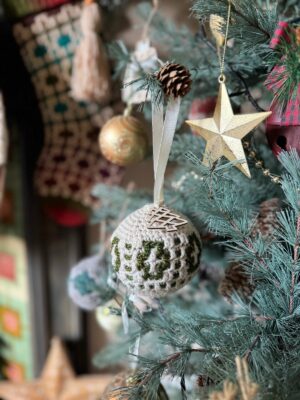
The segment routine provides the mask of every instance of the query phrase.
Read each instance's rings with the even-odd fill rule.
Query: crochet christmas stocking
[[[122,176],[122,170],[101,157],[98,146],[98,138],[99,128],[92,122],[97,119],[99,125],[99,112],[103,122],[112,116],[112,110],[105,108],[101,113],[98,105],[75,101],[70,95],[70,79],[74,52],[80,39],[80,27],[81,5],[67,4],[57,9],[43,12],[35,16],[14,25],[14,34],[20,48],[21,53],[34,85],[43,119],[45,134],[45,143],[38,162],[35,178],[35,183],[39,194],[47,199],[47,212],[59,223],[70,226],[75,226],[86,222],[87,218],[85,207],[89,208],[95,206],[95,200],[91,195],[91,189],[97,183],[118,184]]]
[[[13,17],[20,17],[31,14],[36,13],[43,10],[50,9],[69,2],[69,0],[3,0],[3,4],[6,12]]]

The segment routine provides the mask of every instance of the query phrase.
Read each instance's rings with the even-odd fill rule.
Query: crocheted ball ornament
[[[202,247],[200,236],[195,228],[189,220],[179,213],[164,206],[167,218],[163,217],[163,227],[149,227],[149,219],[158,208],[155,204],[148,204],[129,215],[118,227],[112,235],[112,265],[118,278],[132,294],[148,296],[152,298],[157,297],[162,297],[181,288],[194,276],[198,269]],[[169,215],[175,218],[170,217],[170,225],[165,223]]]
[[[98,255],[83,259],[76,265],[72,268],[68,282],[68,289],[69,295],[75,304],[81,308],[87,310],[94,310],[100,305],[102,300],[100,288],[101,278],[104,267],[99,256]]]

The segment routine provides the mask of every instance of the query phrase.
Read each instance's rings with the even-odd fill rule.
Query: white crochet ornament
[[[112,235],[112,264],[118,278],[127,288],[130,293],[137,295],[145,295],[151,297],[162,297],[183,287],[195,274],[199,266],[202,245],[199,234],[190,221],[182,215],[165,206],[161,207],[154,204],[148,204],[129,215],[118,227]]]

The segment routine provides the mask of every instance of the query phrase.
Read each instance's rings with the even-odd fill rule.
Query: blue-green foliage
[[[166,203],[189,217],[200,232],[204,243],[200,273],[185,289],[161,301],[159,309],[142,315],[128,301],[128,311],[130,319],[130,334],[121,338],[118,347],[114,344],[95,357],[95,364],[101,367],[128,359],[131,348],[140,334],[141,342],[136,379],[140,384],[123,390],[124,398],[153,400],[157,399],[157,389],[164,373],[181,378],[183,393],[185,376],[195,374],[209,376],[212,383],[211,387],[195,388],[188,398],[206,399],[210,391],[222,386],[224,379],[235,379],[235,356],[247,357],[252,377],[260,386],[259,397],[265,400],[298,399],[300,395],[300,276],[299,248],[300,244],[300,159],[296,152],[282,153],[278,162],[267,147],[263,135],[256,136],[254,141],[258,155],[272,172],[282,176],[281,185],[275,185],[249,160],[252,179],[245,178],[232,164],[221,160],[207,167],[201,163],[205,142],[190,133],[182,134],[185,129],[183,122],[188,116],[188,110],[193,98],[216,96],[219,67],[214,46],[203,34],[202,27],[196,35],[184,26],[176,26],[158,14],[153,21],[152,40],[163,45],[169,61],[181,62],[191,69],[193,80],[192,90],[183,102],[180,121],[181,131],[175,138],[170,159],[178,165],[165,184]],[[278,62],[278,56],[268,46],[278,20],[299,15],[298,1],[232,0],[233,10],[230,37],[234,37],[235,45],[228,49],[225,67],[232,103],[238,106],[251,96],[252,88],[259,87],[262,91],[262,84],[271,68]],[[101,199],[102,206],[94,213],[93,222],[108,220],[111,231],[127,214],[152,201],[152,192],[130,191],[117,187],[98,185],[93,194]],[[216,290],[223,270],[232,261],[242,265],[255,289],[250,301],[240,298],[235,292],[232,297],[233,306],[226,304]],[[260,202],[276,197],[283,199],[283,210],[277,214],[277,225],[271,236],[253,235]],[[227,0],[195,0],[191,11],[202,24],[212,14],[227,15]],[[161,89],[151,74],[144,74],[139,84],[150,91],[158,101],[162,101]],[[114,46],[112,52],[121,73],[128,61],[128,52],[121,46]],[[149,4],[142,4],[139,9],[140,15],[149,16]]]
[[[196,158],[189,155],[193,162],[195,169],[203,178],[195,189],[193,196],[201,194],[201,200],[195,200],[195,205],[189,204],[187,209],[196,215],[210,231],[214,232],[227,250],[227,256],[231,259],[242,263],[256,287],[252,300],[248,303],[234,295],[232,300],[236,305],[235,309],[218,308],[214,311],[212,303],[197,304],[199,311],[186,311],[183,298],[174,305],[171,300],[163,304],[160,311],[142,315],[132,309],[130,314],[147,342],[152,333],[159,356],[154,358],[150,351],[139,358],[138,379],[144,383],[128,390],[132,399],[143,398],[156,399],[154,392],[149,387],[156,387],[163,373],[182,376],[191,373],[201,373],[209,376],[216,386],[226,378],[230,377],[234,380],[235,368],[234,359],[236,355],[247,356],[253,378],[259,383],[261,397],[265,399],[296,399],[300,392],[300,384],[297,378],[299,372],[300,340],[300,302],[299,279],[300,263],[299,259],[300,217],[299,211],[300,193],[300,160],[296,152],[282,154],[281,159],[285,172],[282,177],[282,187],[286,204],[285,209],[278,214],[278,226],[270,242],[259,235],[255,238],[251,234],[251,228],[255,222],[255,205],[253,200],[245,202],[236,174],[229,165],[218,165],[213,171],[203,166]],[[215,306],[220,301],[214,293],[213,301]],[[199,392],[203,399],[207,388]],[[126,346],[120,346],[120,350],[126,351]],[[99,364],[102,356],[98,356]],[[240,181],[245,180],[240,175]]]

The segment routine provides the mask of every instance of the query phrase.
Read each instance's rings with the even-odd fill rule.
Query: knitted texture
[[[69,296],[72,298],[73,302],[81,308],[88,310],[92,310],[96,308],[101,302],[101,294],[99,288],[102,272],[104,268],[98,255],[81,260],[77,265],[72,268],[69,279],[68,284],[68,288]]]
[[[5,8],[8,12],[10,16],[20,17],[34,13],[44,10],[53,8],[66,3],[70,2],[70,0],[4,0],[3,3]]]
[[[99,34],[102,29],[102,17],[99,5],[95,2],[86,3],[82,10],[81,23],[82,38],[79,45],[75,52],[71,82],[72,94],[75,100],[80,101],[94,102],[102,104],[107,104],[111,97],[111,93],[110,68],[105,48]]]
[[[37,96],[44,123],[45,139],[44,147],[39,158],[35,177],[35,181],[39,194],[44,197],[58,197],[78,202],[84,206],[91,207],[95,205],[95,200],[91,195],[91,189],[96,183],[118,184],[122,177],[120,167],[113,165],[100,156],[97,142],[99,129],[94,123],[94,119],[99,115],[100,107],[93,103],[76,102],[70,95],[70,76],[73,64],[74,52],[81,37],[80,18],[82,11],[82,5],[68,4],[49,12],[44,12],[14,25],[14,34],[19,45],[24,62],[30,74]],[[103,123],[112,116],[109,112]]]
[[[119,226],[112,235],[112,263],[119,280],[126,286],[129,292],[136,294],[140,294],[152,297],[162,297],[181,288],[194,276],[198,269],[199,265],[202,246],[200,236],[190,221],[177,212],[175,213],[189,222],[186,225],[178,226],[176,231],[168,232],[164,229],[148,229],[147,222],[155,205],[149,204],[129,215]],[[175,211],[170,209],[170,213]]]

